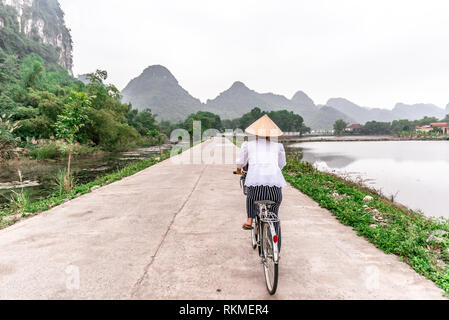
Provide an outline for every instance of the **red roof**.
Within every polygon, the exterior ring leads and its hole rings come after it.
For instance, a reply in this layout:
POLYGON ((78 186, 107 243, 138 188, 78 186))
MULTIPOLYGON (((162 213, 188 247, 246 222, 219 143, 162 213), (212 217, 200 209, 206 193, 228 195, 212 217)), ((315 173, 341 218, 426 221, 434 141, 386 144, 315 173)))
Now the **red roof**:
POLYGON ((448 127, 448 123, 444 122, 445 123, 431 123, 431 126, 434 127, 438 127, 443 128, 448 127))
POLYGON ((347 129, 360 129, 363 127, 359 124, 353 124, 349 126, 348 125, 347 129))

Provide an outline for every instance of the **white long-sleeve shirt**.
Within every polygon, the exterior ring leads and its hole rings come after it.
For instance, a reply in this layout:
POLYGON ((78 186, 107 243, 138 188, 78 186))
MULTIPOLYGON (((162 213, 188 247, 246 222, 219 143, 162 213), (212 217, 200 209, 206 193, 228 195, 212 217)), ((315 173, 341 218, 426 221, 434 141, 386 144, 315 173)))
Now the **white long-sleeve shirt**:
POLYGON ((276 143, 263 139, 258 139, 253 141, 243 143, 237 163, 237 167, 241 169, 247 165, 249 165, 249 170, 247 176, 245 186, 265 186, 282 188, 287 186, 282 170, 286 164, 286 158, 284 146, 280 143, 276 143))

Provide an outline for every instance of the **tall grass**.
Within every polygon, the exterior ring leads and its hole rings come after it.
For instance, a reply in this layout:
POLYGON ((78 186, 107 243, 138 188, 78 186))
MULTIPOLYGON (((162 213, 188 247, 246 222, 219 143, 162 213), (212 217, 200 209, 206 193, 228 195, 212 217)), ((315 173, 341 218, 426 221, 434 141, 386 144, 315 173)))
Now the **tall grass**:
POLYGON ((59 147, 54 143, 50 143, 48 144, 31 148, 28 152, 31 157, 38 160, 53 159, 57 159, 62 157, 62 153, 59 147))
MULTIPOLYGON (((68 157, 68 152, 67 148, 63 148, 55 142, 51 142, 46 144, 35 146, 28 147, 27 151, 31 158, 38 160, 57 159, 62 159, 68 157)), ((99 151, 98 149, 83 145, 75 145, 73 149, 73 154, 76 156, 86 156, 99 151)))
MULTIPOLYGON (((12 190, 12 194, 10 200, 12 207, 15 208, 16 212, 22 214, 26 213, 24 211, 27 206, 31 203, 30 198, 27 192, 25 191, 23 185, 20 189, 20 191, 12 190)), ((23 183, 23 178, 22 173, 20 169, 18 169, 18 171, 19 181, 22 186, 23 183)))
POLYGON ((75 180, 73 175, 71 172, 67 172, 66 168, 62 169, 64 170, 59 170, 58 173, 55 178, 55 181, 59 189, 59 195, 61 195, 65 193, 69 193, 74 187, 75 183, 75 180))

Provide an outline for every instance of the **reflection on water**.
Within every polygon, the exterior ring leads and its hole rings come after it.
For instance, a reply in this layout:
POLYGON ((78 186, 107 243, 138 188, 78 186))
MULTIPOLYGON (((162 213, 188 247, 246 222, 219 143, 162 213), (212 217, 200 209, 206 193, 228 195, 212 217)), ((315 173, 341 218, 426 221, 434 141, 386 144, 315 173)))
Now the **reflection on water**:
MULTIPOLYGON (((48 160, 44 161, 28 161, 0 166, 0 208, 5 205, 10 201, 11 191, 18 188, 25 187, 32 201, 44 199, 58 190, 55 179, 58 171, 65 168, 67 164, 66 161, 57 161, 48 160), (22 184, 19 180, 18 170, 20 170, 23 176, 22 184)), ((139 161, 144 160, 159 154, 159 147, 138 148, 132 152, 110 153, 96 155, 74 160, 72 167, 76 183, 81 184, 89 183, 104 175, 114 172, 139 161)), ((170 146, 163 146, 166 149, 170 146)))
POLYGON ((443 216, 449 218, 449 209, 446 198, 449 193, 449 142, 445 141, 391 141, 387 142, 316 142, 296 144, 288 147, 299 149, 303 152, 303 160, 312 163, 320 170, 329 171, 354 180, 360 180, 388 196, 394 195, 397 201, 404 204, 413 209, 422 211, 429 216, 443 216))

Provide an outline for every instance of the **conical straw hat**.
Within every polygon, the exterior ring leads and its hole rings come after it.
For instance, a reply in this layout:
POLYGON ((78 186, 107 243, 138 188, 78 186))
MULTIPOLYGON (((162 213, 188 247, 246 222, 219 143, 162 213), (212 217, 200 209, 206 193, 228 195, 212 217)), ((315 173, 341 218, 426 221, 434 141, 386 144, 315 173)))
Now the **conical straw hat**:
POLYGON ((264 115, 264 116, 251 125, 250 127, 245 130, 246 133, 257 136, 262 137, 280 137, 284 135, 282 131, 280 129, 271 119, 268 115, 264 115))

